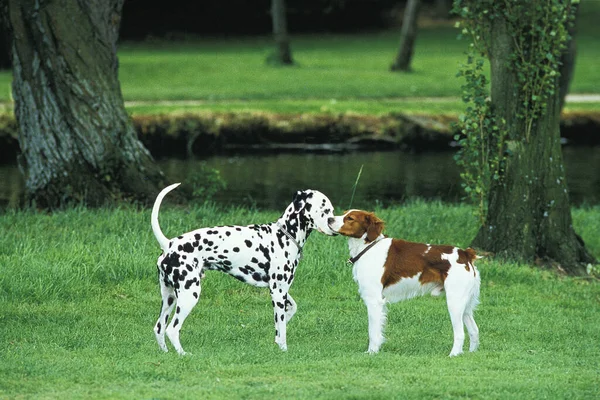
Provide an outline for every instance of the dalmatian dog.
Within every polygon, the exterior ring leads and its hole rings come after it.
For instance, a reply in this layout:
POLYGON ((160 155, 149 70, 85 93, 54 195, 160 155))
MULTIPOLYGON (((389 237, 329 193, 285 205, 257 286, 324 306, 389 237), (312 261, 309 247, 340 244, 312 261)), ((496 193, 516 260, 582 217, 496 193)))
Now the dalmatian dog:
POLYGON ((151 221, 153 232, 162 250, 157 263, 162 301, 161 312, 154 329, 159 348, 166 352, 165 333, 180 356, 186 354, 180 343, 180 330, 185 320, 199 300, 201 289, 201 281, 206 270, 218 270, 229 274, 241 281, 254 286, 269 288, 274 309, 275 331, 275 341, 283 351, 287 351, 286 334, 286 325, 296 312, 296 303, 289 293, 304 246, 311 232, 315 229, 329 236, 337 235, 328 225, 328 219, 332 218, 334 209, 329 199, 323 194, 315 190, 298 191, 284 213, 277 221, 262 225, 208 227, 195 230, 169 240, 161 230, 158 220, 159 209, 164 196, 180 184, 176 183, 165 188, 158 195, 152 210, 151 221), (173 308, 175 313, 168 324, 173 308))

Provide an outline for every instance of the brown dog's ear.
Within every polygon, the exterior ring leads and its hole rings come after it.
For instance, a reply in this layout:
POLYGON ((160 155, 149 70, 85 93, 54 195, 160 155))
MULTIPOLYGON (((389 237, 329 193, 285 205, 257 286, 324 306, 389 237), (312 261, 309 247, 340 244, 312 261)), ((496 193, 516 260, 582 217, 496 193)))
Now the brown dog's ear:
POLYGON ((367 242, 371 242, 375 240, 379 237, 382 232, 384 228, 384 222, 380 219, 373 213, 368 213, 366 220, 368 224, 367 231, 367 242))

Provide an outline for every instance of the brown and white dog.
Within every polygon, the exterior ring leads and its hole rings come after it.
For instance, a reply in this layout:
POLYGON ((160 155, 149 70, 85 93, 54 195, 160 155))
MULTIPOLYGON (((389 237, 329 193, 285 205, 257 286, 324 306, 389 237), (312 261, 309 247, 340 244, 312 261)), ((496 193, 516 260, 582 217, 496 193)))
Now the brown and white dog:
POLYGON ((470 248, 464 250, 453 246, 424 244, 389 238, 383 236, 384 222, 372 213, 359 210, 349 210, 344 215, 329 218, 329 225, 332 230, 347 237, 351 257, 348 261, 353 264, 353 276, 359 287, 359 292, 368 310, 369 332, 369 342, 368 353, 377 353, 384 341, 383 330, 386 319, 386 303, 392 303, 426 294, 438 295, 446 291, 447 304, 453 328, 454 343, 449 356, 455 356, 462 353, 465 335, 463 323, 466 325, 470 339, 470 351, 475 351, 479 344, 479 331, 472 314, 478 303, 480 288, 480 275, 473 262, 477 257, 475 251, 470 248))

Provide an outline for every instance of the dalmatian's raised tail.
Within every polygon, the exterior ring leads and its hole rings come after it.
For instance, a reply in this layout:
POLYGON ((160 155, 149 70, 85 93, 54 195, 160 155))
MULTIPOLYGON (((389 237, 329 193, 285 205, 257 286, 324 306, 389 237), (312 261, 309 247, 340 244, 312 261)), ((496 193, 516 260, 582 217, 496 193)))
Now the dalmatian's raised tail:
POLYGON ((168 193, 180 185, 182 183, 175 183, 163 189, 158 195, 156 199, 152 210, 151 217, 151 224, 153 232, 163 252, 166 252, 168 248, 170 240, 164 235, 160 227, 158 219, 159 210, 163 199, 166 195, 168 193))

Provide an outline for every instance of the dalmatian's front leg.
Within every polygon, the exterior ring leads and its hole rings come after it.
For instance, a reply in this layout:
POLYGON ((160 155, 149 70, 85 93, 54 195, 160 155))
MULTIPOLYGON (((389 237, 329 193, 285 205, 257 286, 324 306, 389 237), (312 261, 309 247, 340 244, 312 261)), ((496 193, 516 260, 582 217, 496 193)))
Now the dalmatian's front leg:
POLYGON ((281 281, 272 280, 270 284, 270 290, 274 311, 275 333, 275 343, 278 344, 282 351, 287 351, 286 332, 287 319, 286 310, 287 291, 289 290, 289 284, 281 281))
POLYGON ((295 314, 297 310, 297 306, 296 303, 290 294, 288 292, 285 305, 286 317, 286 323, 289 323, 292 318, 295 314))

